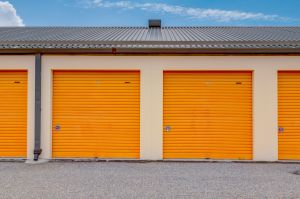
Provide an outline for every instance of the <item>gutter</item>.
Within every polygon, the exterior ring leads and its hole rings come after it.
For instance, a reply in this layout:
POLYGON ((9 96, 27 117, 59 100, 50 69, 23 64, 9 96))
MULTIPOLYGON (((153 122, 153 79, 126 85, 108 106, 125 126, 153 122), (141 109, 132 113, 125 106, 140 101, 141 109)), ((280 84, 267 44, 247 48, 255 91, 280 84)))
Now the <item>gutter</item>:
POLYGON ((281 54, 300 54, 300 48, 124 48, 121 47, 117 48, 4 48, 0 49, 0 54, 6 55, 13 54, 41 54, 39 53, 48 54, 91 54, 114 55, 155 55, 160 54, 164 55, 173 54, 183 55, 196 54, 237 54, 235 55, 242 54, 268 54, 272 55, 281 54))

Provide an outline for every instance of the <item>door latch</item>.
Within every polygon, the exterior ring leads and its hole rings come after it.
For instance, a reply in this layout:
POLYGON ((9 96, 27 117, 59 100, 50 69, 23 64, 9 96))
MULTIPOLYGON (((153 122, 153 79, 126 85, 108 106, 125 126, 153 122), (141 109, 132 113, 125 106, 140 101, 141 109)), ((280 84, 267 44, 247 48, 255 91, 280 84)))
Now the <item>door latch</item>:
POLYGON ((166 132, 170 132, 171 130, 171 126, 166 126, 165 129, 166 132))
POLYGON ((284 133, 284 127, 278 127, 278 133, 284 133))
POLYGON ((58 124, 56 125, 55 126, 55 131, 60 131, 61 130, 61 126, 58 124))

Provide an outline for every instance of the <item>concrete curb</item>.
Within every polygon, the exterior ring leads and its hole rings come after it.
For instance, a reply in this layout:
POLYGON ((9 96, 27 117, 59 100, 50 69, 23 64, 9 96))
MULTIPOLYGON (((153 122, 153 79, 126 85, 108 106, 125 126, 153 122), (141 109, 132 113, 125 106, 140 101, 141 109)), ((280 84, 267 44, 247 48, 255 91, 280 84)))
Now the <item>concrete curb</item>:
POLYGON ((33 165, 38 164, 42 164, 47 163, 50 161, 46 159, 39 159, 38 161, 30 160, 26 160, 25 163, 27 164, 31 164, 33 165))
POLYGON ((246 163, 272 164, 276 163, 283 164, 300 164, 300 161, 251 161, 245 160, 247 161, 239 160, 144 160, 124 159, 52 159, 48 161, 51 162, 116 162, 135 163, 156 163, 154 162, 161 163, 246 163))
POLYGON ((154 162, 161 163, 240 163, 261 164, 276 164, 274 163, 281 164, 300 164, 300 161, 252 161, 244 160, 246 161, 240 160, 180 160, 176 159, 162 160, 145 160, 125 159, 40 159, 37 161, 26 159, 18 159, 2 158, 4 159, 0 159, 0 162, 16 162, 30 164, 41 164, 50 162, 118 162, 123 163, 121 162, 128 163, 156 163, 154 162))
POLYGON ((25 159, 21 159, 23 158, 18 159, 20 158, 15 159, 9 158, 0 158, 0 162, 16 162, 23 163, 27 160, 25 159))

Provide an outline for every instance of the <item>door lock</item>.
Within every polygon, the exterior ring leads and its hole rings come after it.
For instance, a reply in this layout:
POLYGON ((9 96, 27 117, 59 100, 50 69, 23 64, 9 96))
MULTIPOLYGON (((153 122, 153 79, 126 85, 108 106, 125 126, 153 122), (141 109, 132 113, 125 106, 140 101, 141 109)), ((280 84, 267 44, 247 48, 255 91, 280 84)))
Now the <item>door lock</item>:
POLYGON ((61 130, 61 126, 58 124, 56 125, 55 126, 55 131, 57 131, 57 132, 61 130))
POLYGON ((278 127, 278 133, 284 133, 284 127, 278 127))
POLYGON ((171 126, 166 126, 165 129, 166 132, 170 132, 171 130, 171 126))

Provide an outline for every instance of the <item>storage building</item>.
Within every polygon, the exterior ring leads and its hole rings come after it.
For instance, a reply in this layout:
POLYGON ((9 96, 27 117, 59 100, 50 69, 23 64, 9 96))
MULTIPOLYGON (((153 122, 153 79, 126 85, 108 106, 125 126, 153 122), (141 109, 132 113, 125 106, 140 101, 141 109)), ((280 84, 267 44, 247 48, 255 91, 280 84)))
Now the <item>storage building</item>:
POLYGON ((300 160, 300 27, 161 27, 160 21, 149 21, 149 27, 0 27, 0 158, 47 159, 68 159, 83 158, 153 160, 183 160, 190 159, 251 160, 255 161, 300 160))

